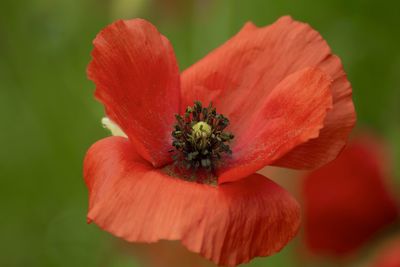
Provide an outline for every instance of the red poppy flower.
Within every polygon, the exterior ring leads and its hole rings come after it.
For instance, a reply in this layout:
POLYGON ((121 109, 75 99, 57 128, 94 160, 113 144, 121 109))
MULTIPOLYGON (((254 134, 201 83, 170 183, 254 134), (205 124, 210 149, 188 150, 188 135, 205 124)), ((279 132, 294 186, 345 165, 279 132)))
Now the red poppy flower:
POLYGON ((270 255, 282 249, 297 232, 300 218, 299 205, 283 188, 255 172, 268 164, 296 168, 313 168, 334 159, 342 148, 355 121, 355 116, 350 87, 338 58, 332 54, 327 44, 317 32, 305 24, 283 17, 269 27, 259 28, 248 22, 232 39, 180 74, 171 44, 152 24, 140 19, 115 22, 100 32, 94 41, 93 59, 88 68, 88 76, 96 85, 96 97, 104 104, 107 116, 121 128, 127 137, 110 137, 99 141, 89 149, 84 164, 84 177, 90 193, 88 220, 93 221, 103 229, 126 240, 136 242, 155 242, 162 239, 179 240, 191 251, 196 252, 220 265, 235 265, 248 261, 254 257, 270 255), (174 144, 179 159, 190 168, 204 167, 209 176, 205 180, 183 174, 171 167, 173 160, 170 154, 174 144), (186 151, 188 146, 201 150, 201 162, 198 151, 186 151), (210 108, 201 108, 200 102, 206 104, 210 108), (228 134, 222 131, 228 124, 229 118, 228 134), (194 108, 187 108, 197 101, 194 108), (184 117, 174 115, 186 113, 184 117))
POLYGON ((360 138, 346 148, 336 160, 313 172, 306 177, 303 184, 304 212, 304 227, 305 241, 309 248, 314 254, 338 257, 348 256, 359 249, 376 234, 387 227, 398 219, 399 211, 396 201, 388 185, 386 167, 387 162, 380 146, 371 138, 360 138))

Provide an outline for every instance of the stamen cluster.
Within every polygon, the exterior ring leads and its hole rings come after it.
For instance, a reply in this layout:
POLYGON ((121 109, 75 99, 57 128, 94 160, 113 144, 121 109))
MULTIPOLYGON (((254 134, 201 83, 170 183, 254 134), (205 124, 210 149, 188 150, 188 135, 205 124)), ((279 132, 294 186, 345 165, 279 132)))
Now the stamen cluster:
POLYGON ((176 152, 173 156, 176 165, 189 169, 197 170, 201 168, 211 171, 214 170, 222 158, 222 154, 233 154, 228 144, 234 137, 232 133, 223 131, 229 124, 229 120, 221 114, 217 113, 211 102, 208 107, 202 107, 201 101, 195 101, 193 107, 188 106, 183 117, 177 113, 176 118, 177 122, 174 126, 174 131, 172 132, 173 142, 172 144, 175 148, 176 152))

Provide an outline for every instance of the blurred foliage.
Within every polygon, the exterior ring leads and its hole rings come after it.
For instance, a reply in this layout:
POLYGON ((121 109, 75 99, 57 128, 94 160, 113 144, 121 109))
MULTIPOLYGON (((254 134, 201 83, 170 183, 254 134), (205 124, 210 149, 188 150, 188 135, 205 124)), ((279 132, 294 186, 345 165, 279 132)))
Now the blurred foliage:
MULTIPOLYGON (((115 0, 13 0, 0 1, 0 112, 2 116, 0 146, 0 207, 3 215, 0 224, 1 233, 0 266, 140 266, 114 247, 115 239, 91 225, 86 225, 87 192, 82 179, 82 160, 88 147, 97 140, 107 135, 99 123, 103 113, 101 105, 94 101, 92 94, 94 85, 86 79, 85 69, 90 59, 91 43, 98 31, 117 18, 144 17, 153 22, 173 43, 182 70, 221 44, 240 29, 244 22, 251 20, 260 26, 272 23, 281 15, 290 14, 296 19, 307 22, 319 31, 332 47, 333 51, 341 57, 354 89, 354 98, 358 114, 358 129, 370 129, 385 137, 393 152, 396 177, 400 175, 400 45, 400 1, 355 1, 335 0, 322 1, 222 0, 199 0, 195 1, 175 0, 115 0)), ((248 266, 295 266, 295 251, 289 246, 281 253, 269 258, 255 260, 248 266)))

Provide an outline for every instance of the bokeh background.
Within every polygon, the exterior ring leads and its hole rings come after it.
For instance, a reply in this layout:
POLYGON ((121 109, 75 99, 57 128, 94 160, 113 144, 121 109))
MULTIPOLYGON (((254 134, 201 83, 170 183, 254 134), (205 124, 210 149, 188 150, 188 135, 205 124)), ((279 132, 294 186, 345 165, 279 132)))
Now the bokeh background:
MULTIPOLYGON (((328 0, 324 1, 218 0, 12 0, 0 1, 0 211, 0 266, 94 266, 115 267, 142 266, 140 258, 146 248, 135 249, 133 254, 129 248, 95 226, 86 224, 87 191, 82 178, 82 160, 87 149, 93 142, 109 134, 101 127, 100 120, 103 115, 102 106, 92 98, 94 86, 86 77, 85 69, 90 59, 91 43, 97 33, 114 19, 140 17, 150 20, 172 42, 182 71, 235 34, 245 22, 250 20, 259 26, 270 24, 280 16, 290 14, 296 19, 310 23, 328 41, 334 52, 342 58, 345 69, 352 84, 358 117, 357 131, 368 128, 384 138, 392 154, 394 177, 400 177, 400 7, 399 1, 328 0)), ((297 266, 295 240, 280 253, 269 258, 257 259, 245 266, 297 266)))

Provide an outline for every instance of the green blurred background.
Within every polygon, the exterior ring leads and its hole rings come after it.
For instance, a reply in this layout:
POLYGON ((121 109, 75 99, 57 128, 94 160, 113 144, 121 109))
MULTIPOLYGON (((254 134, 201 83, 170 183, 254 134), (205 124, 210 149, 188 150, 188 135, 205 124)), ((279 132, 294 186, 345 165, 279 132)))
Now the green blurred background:
MULTIPOLYGON (((87 193, 82 177, 82 160, 87 149, 93 142, 109 134, 101 127, 100 120, 103 115, 102 106, 93 99, 94 86, 86 77, 85 69, 90 59, 91 42, 100 30, 115 19, 141 17, 150 20, 173 43, 182 71, 237 32, 245 22, 250 20, 260 26, 272 23, 281 15, 290 14, 296 19, 307 22, 319 31, 332 47, 333 51, 341 57, 353 87, 358 119, 358 129, 371 129, 385 138, 393 154, 396 178, 400 176, 400 5, 398 1, 330 1, 202 0, 152 0, 50 0, 12 1, 2 0, 0 4, 0 112, 1 116, 0 161, 0 206, 1 210, 0 231, 0 266, 100 266, 109 267, 140 266, 139 262, 120 250, 113 237, 86 223, 87 193)), ((281 253, 272 257, 253 261, 249 266, 296 266, 295 250, 291 244, 281 253)))

